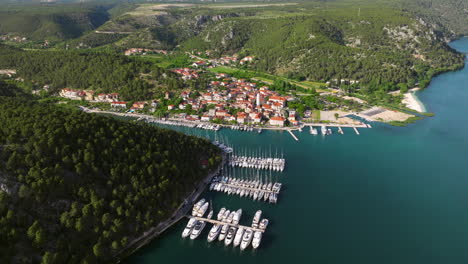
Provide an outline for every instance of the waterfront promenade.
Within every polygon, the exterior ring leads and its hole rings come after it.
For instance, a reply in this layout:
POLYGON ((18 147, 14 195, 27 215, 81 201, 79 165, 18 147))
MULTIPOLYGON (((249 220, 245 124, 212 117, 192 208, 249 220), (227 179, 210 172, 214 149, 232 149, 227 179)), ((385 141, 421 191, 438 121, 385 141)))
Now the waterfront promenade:
MULTIPOLYGON (((323 125, 330 127, 368 128, 371 126, 363 123, 359 124, 352 124, 330 123, 302 123, 300 126, 292 127, 263 126, 257 126, 254 128, 260 128, 266 130, 289 131, 299 130, 307 126, 315 126, 319 127, 323 125)), ((145 114, 134 114, 124 113, 109 111, 96 110, 90 109, 82 106, 78 106, 81 110, 88 113, 109 114, 118 116, 140 118, 144 118, 158 120, 154 116, 145 114)), ((178 122, 182 124, 191 124, 195 125, 206 124, 212 124, 207 122, 184 120, 186 119, 171 118, 167 118, 167 120, 174 121, 178 122)), ((222 127, 227 128, 233 128, 235 125, 221 124, 215 124, 222 127)))

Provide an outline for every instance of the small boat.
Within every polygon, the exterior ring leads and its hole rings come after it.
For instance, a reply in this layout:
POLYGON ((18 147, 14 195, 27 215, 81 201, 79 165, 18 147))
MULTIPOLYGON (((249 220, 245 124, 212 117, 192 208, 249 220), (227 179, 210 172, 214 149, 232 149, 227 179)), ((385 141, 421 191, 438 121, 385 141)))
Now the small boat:
POLYGON ((264 191, 260 191, 258 198, 259 201, 261 201, 265 193, 264 191))
POLYGON ((259 226, 260 229, 265 230, 267 227, 269 223, 269 220, 265 218, 261 220, 259 226))
POLYGON ((242 215, 242 209, 238 209, 240 210, 237 210, 233 218, 232 223, 237 225, 239 222, 242 215))
POLYGON ((229 215, 226 221, 227 223, 231 223, 232 222, 234 217, 236 214, 235 210, 234 212, 233 210, 229 215))
POLYGON ((255 213, 252 223, 252 227, 254 228, 258 228, 258 224, 259 224, 262 213, 262 212, 263 211, 259 210, 255 213))
POLYGON ((205 203, 205 199, 201 199, 201 200, 197 202, 194 206, 192 211, 192 215, 195 216, 197 215, 198 211, 203 204, 205 203))
POLYGON ((240 227, 237 231, 235 236, 233 244, 234 246, 235 247, 239 246, 242 240, 242 239, 244 232, 244 228, 242 227, 240 227))
POLYGON ((314 129, 311 125, 310 130, 310 134, 314 135, 318 135, 318 131, 315 127, 314 129))
POLYGON ((255 192, 254 190, 253 199, 253 200, 257 200, 258 198, 259 192, 257 189, 255 192))
POLYGON ((194 226, 197 220, 194 218, 190 218, 186 227, 183 231, 182 236, 182 238, 184 238, 188 237, 191 233, 194 226))
POLYGON ((221 221, 225 222, 227 219, 230 213, 230 210, 226 210, 224 213, 222 219, 221 217, 221 221))
POLYGON ((321 127, 321 131, 322 135, 327 135, 327 129, 325 125, 322 125, 321 127))
POLYGON ((222 207, 224 208, 221 208, 217 216, 217 220, 220 221, 222 218, 226 210, 226 208, 222 207))
POLYGON ((199 217, 203 217, 203 216, 207 210, 209 205, 209 202, 205 202, 200 208, 197 213, 198 218, 199 217))
POLYGON ((210 219, 213 217, 214 212, 215 211, 211 210, 208 215, 207 218, 210 219))
POLYGON ((253 236, 253 231, 251 229, 247 229, 244 233, 243 236, 242 241, 240 246, 241 250, 245 250, 250 244, 252 240, 253 236))

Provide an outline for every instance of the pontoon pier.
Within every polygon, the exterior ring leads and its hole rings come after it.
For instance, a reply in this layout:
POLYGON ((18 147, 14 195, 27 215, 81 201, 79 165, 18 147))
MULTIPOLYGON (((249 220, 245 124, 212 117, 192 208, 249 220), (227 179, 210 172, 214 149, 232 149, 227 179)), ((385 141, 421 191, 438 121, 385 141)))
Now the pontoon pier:
POLYGON ((230 223, 217 220, 213 219, 203 218, 205 217, 190 216, 186 216, 190 219, 191 218, 193 218, 199 221, 202 221, 213 224, 224 225, 232 226, 238 228, 242 227, 242 228, 246 229, 250 229, 256 232, 257 231, 264 233, 266 230, 261 229, 257 228, 254 228, 250 226, 246 226, 238 224, 230 223))

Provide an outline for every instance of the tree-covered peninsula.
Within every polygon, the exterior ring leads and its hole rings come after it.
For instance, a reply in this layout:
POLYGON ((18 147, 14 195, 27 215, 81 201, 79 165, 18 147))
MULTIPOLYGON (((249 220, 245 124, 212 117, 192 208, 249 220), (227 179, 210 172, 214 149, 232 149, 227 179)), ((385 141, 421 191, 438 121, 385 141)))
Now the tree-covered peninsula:
POLYGON ((168 218, 194 188, 221 160, 220 151, 206 140, 155 127, 77 111, 28 98, 12 85, 0 81, 0 263, 103 263, 108 261, 120 250, 145 231, 168 218))

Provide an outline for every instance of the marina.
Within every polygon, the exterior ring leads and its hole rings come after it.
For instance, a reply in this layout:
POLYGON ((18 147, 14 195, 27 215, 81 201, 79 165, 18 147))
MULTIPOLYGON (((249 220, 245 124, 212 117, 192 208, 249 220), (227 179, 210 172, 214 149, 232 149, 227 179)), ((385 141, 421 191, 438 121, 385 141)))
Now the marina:
MULTIPOLYGON (((207 192, 201 197, 211 197, 215 204, 244 209, 240 225, 250 226, 246 216, 251 216, 260 208, 272 222, 265 232, 258 250, 240 250, 218 242, 207 243, 205 239, 211 224, 207 224, 203 234, 195 240, 181 239, 181 234, 188 221, 187 217, 150 244, 132 256, 127 263, 156 263, 162 259, 177 264, 199 261, 210 264, 222 262, 227 264, 294 263, 364 264, 387 263, 437 264, 444 263, 467 263, 468 253, 460 243, 467 244, 468 214, 466 207, 466 152, 468 145, 465 134, 468 128, 467 122, 460 122, 466 109, 468 73, 468 67, 461 71, 444 73, 434 78, 429 87, 417 94, 435 116, 408 127, 395 127, 376 122, 372 124, 373 129, 363 131, 358 127, 364 137, 357 137, 354 131, 343 128, 345 135, 332 137, 301 135, 299 144, 292 140, 289 134, 264 130, 261 136, 223 128, 219 133, 227 137, 236 148, 268 148, 273 142, 283 150, 288 161, 287 168, 282 174, 283 190, 279 206, 264 205, 234 196, 220 195, 216 192, 207 192), (451 155, 434 155, 434 153, 451 153, 451 155)), ((468 38, 463 45, 468 53, 468 38)))

